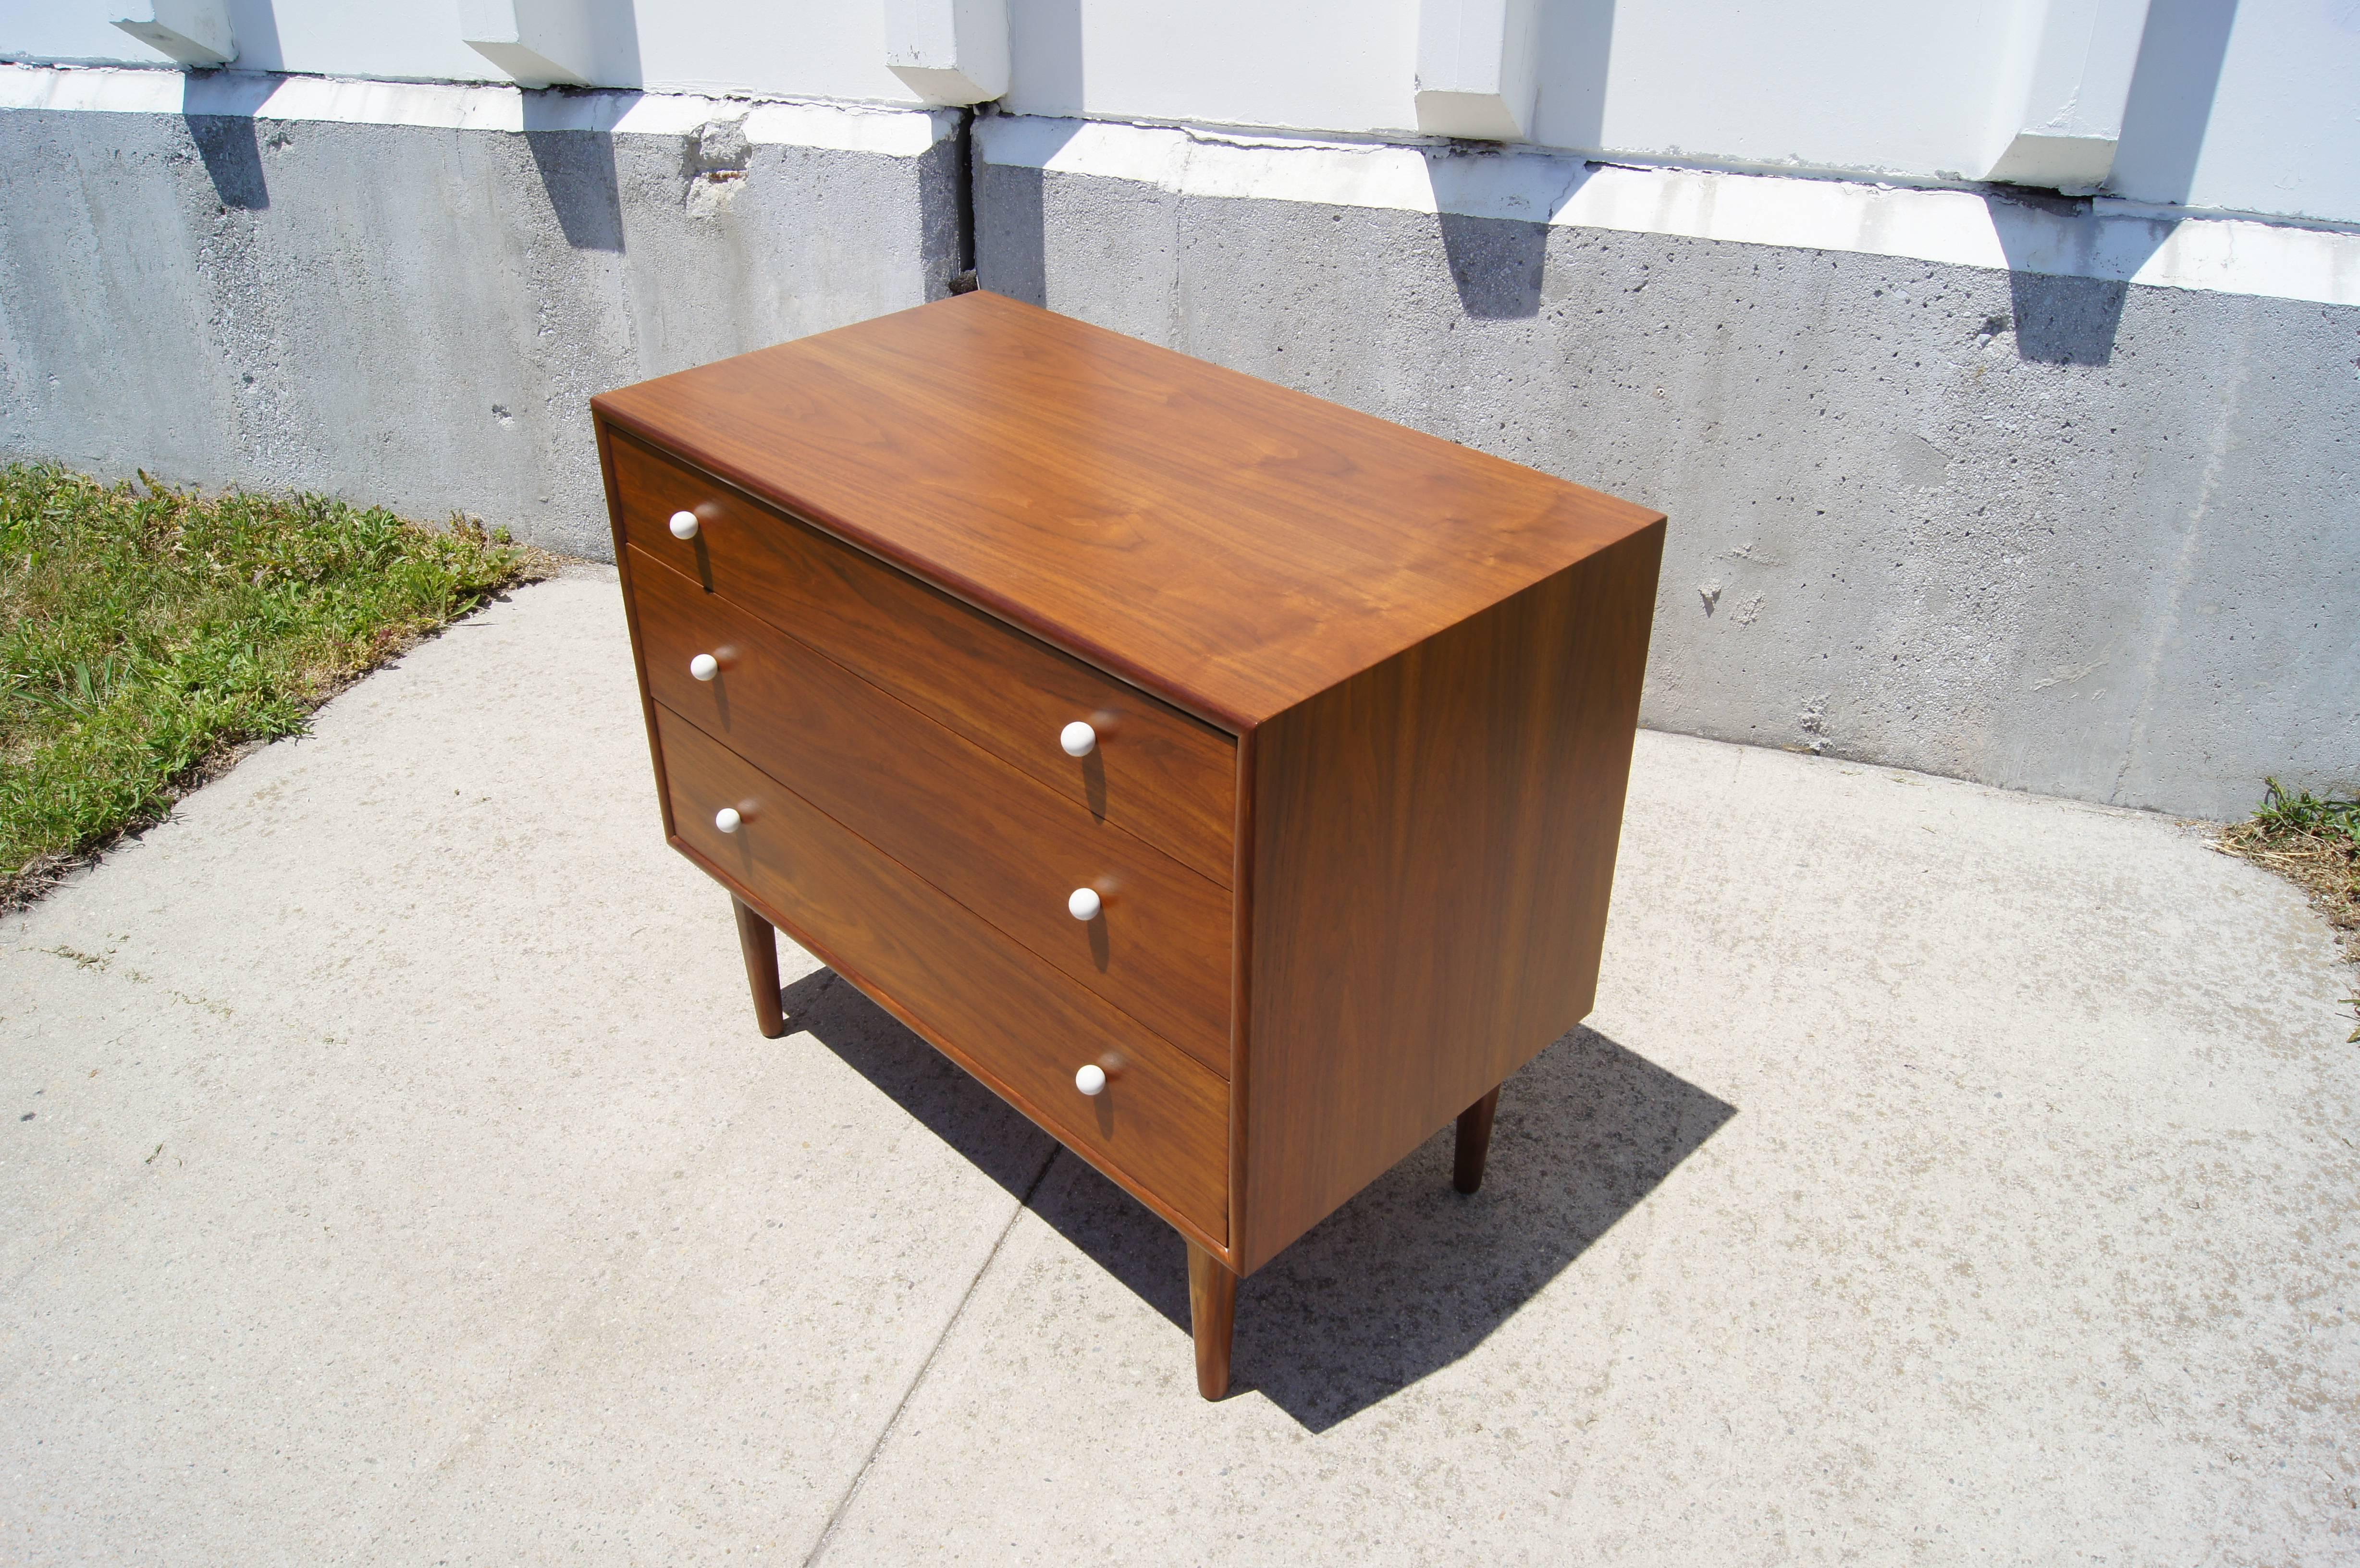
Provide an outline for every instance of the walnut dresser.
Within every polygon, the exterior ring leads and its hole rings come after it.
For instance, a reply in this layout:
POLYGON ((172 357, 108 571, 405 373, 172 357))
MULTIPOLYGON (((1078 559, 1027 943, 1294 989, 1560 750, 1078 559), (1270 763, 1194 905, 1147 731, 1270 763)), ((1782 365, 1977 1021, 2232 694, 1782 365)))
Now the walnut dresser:
POLYGON ((989 293, 974 293, 601 395, 593 408, 667 839, 732 894, 759 1028, 782 1033, 776 926, 1173 1225, 1186 1241, 1199 1389, 1227 1390, 1236 1284, 1456 1116, 1460 1190, 1480 1182, 1499 1083, 1592 1007, 1665 526, 1661 515, 1462 447, 989 293))

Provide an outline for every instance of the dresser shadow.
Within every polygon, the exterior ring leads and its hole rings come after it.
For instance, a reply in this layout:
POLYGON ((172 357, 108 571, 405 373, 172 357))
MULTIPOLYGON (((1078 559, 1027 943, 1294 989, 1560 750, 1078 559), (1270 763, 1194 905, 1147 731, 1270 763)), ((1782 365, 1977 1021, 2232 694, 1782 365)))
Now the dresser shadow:
MULTIPOLYGON (((1240 1286, 1231 1392, 1258 1391, 1307 1430, 1322 1432, 1467 1356, 1538 1294, 1736 1114, 1735 1107, 1589 1028, 1576 1028, 1503 1084, 1483 1188, 1465 1196, 1451 1187, 1454 1129, 1448 1126, 1240 1286)), ((1076 1156, 1057 1154, 1052 1138, 825 968, 785 988, 790 1031, 809 1032, 1183 1332, 1173 1354, 1185 1358, 1188 1315, 1185 1245, 1171 1228, 1076 1156)))

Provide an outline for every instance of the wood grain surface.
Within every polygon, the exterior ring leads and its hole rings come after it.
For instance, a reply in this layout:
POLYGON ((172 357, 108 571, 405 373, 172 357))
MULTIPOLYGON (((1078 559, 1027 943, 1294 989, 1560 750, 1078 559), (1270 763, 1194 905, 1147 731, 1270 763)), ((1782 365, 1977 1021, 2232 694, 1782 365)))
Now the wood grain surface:
POLYGON ((1230 1380, 1238 1278, 1218 1257, 1192 1243, 1187 1247, 1190 1316, 1200 1396, 1207 1400, 1218 1400, 1226 1395, 1230 1380))
POLYGON ((976 292, 601 395, 594 403, 601 417, 825 528, 1080 657, 1234 731, 1268 720, 1660 520, 1659 514, 1461 446, 989 293, 976 292))
POLYGON ((1592 1007, 1663 540, 1658 523, 1284 713, 1254 733, 1250 1019, 1237 1070, 1249 1102, 1235 1250, 1240 1273, 1251 1272, 1575 1025, 1592 1007))
POLYGON ((1225 1076, 1229 1069, 1230 915, 1229 890, 1048 789, 838 665, 634 550, 632 579, 648 680, 655 700, 714 736, 1072 978, 1225 1076), (1087 923, 1068 913, 1067 896, 1086 885, 1101 893, 1104 912, 1087 923), (717 655, 722 670, 708 682, 694 679, 689 662, 698 652, 717 655))
POLYGON ((784 1034, 782 1002, 775 929, 740 898, 732 898, 732 906, 759 1030, 765 1038, 778 1039, 784 1034))
POLYGON ((1231 877, 1236 754, 1234 738, 1034 639, 623 435, 602 430, 613 470, 619 554, 626 541, 824 652, 1061 794, 1155 844, 1225 886, 1231 877), (1060 731, 1076 718, 1095 724, 1103 738, 1092 755, 1073 759, 1057 745, 1060 731), (699 516, 700 535, 689 542, 672 538, 667 520, 681 509, 699 516))
POLYGON ((1219 1078, 1121 1013, 1056 975, 857 835, 659 703, 657 722, 676 828, 675 844, 1021 1111, 1198 1241, 1220 1249, 1227 1240, 1227 1089, 1219 1078), (1076 1068, 1093 1060, 1109 1068, 1109 1087, 1093 1098, 1073 1085, 1076 1068), (715 813, 727 805, 745 813, 745 825, 730 835, 714 827, 715 813))

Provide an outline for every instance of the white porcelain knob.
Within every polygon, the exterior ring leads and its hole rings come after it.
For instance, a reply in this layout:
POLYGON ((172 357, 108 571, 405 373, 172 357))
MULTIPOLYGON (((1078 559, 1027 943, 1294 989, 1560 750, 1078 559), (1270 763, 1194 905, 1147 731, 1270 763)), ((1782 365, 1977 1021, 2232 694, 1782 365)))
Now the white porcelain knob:
POLYGON ((719 671, 718 662, 713 655, 700 652, 690 660, 690 670, 694 679, 700 681, 709 682, 714 680, 719 671))
POLYGON ((695 538, 699 531, 699 522, 693 511, 682 510, 672 514, 669 520, 670 532, 678 539, 686 540, 695 538))
POLYGON ((738 809, 726 807, 716 813, 715 823, 716 828, 725 834, 734 834, 738 831, 743 820, 738 809))
POLYGON ((1109 1080, 1103 1067, 1092 1062, 1078 1069, 1075 1075, 1075 1085, 1082 1094, 1094 1097, 1103 1092, 1109 1080))
POLYGON ((1076 720, 1064 726, 1059 737, 1061 747, 1068 756, 1078 758, 1088 755, 1095 749, 1098 737, 1094 727, 1087 722, 1076 720))
POLYGON ((1069 914, 1077 920, 1086 922, 1097 919, 1102 911, 1103 904, 1100 895, 1091 887, 1085 887, 1075 889, 1069 896, 1067 906, 1069 914))

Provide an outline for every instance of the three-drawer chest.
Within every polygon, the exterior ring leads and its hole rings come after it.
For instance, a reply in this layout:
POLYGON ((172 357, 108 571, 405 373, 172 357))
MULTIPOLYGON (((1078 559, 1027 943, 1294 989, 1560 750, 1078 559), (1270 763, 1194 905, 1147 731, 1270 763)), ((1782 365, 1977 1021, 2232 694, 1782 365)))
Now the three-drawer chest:
POLYGON ((777 927, 1173 1225, 1185 1240, 1199 1390, 1227 1390, 1236 1284, 1455 1117, 1459 1188, 1476 1189, 1502 1080, 1586 1016, 1594 996, 1664 533, 1661 515, 1477 452, 995 295, 977 292, 601 395, 593 408, 667 840, 731 893, 759 1028, 782 1033, 777 927))

